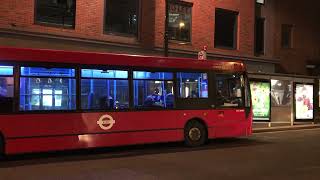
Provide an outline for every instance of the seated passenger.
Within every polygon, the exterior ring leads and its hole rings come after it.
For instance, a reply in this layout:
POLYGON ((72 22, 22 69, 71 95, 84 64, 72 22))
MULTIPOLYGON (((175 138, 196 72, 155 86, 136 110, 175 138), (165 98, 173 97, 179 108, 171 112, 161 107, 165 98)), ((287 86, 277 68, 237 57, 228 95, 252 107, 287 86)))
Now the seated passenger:
POLYGON ((159 89, 157 88, 155 88, 154 93, 150 96, 152 96, 154 102, 161 102, 161 95, 159 95, 159 89))
POLYGON ((173 108, 174 106, 174 95, 171 93, 170 93, 166 95, 166 107, 169 108, 173 108))
POLYGON ((100 105, 100 109, 113 109, 114 107, 114 101, 112 97, 110 96, 105 96, 101 98, 100 99, 100 103, 99 101, 100 105))
POLYGON ((147 96, 143 103, 143 106, 150 107, 154 104, 154 100, 152 96, 153 95, 148 95, 150 96, 147 96))

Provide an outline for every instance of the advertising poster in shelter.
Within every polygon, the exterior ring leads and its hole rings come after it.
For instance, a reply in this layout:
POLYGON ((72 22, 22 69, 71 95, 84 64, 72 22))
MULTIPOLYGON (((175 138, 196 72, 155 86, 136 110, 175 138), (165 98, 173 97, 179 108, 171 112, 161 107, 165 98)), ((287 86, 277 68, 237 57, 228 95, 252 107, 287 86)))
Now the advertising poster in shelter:
POLYGON ((266 121, 270 120, 270 83, 268 82, 251 82, 250 85, 252 96, 253 117, 254 120, 258 120, 266 121))
POLYGON ((296 119, 301 120, 309 120, 313 119, 313 85, 300 84, 296 84, 295 93, 295 109, 296 119))

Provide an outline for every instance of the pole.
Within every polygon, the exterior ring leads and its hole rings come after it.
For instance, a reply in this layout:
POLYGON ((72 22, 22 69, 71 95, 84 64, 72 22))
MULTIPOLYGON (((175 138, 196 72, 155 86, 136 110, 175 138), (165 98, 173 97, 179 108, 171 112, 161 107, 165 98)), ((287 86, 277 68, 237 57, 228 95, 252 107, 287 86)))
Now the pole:
POLYGON ((168 41, 168 33, 169 17, 169 0, 165 0, 165 25, 164 40, 164 56, 167 57, 168 57, 168 48, 169 50, 168 46, 169 42, 168 41))

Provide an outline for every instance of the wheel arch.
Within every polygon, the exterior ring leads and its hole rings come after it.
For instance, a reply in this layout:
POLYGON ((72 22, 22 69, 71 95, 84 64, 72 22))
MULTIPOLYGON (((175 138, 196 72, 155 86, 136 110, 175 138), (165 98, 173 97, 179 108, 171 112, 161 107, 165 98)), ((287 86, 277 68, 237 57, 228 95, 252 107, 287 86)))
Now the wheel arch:
POLYGON ((185 126, 184 124, 184 129, 186 127, 189 122, 193 121, 197 121, 201 123, 205 126, 207 131, 208 131, 208 126, 206 122, 204 122, 206 121, 201 118, 197 117, 194 117, 186 121, 185 126))

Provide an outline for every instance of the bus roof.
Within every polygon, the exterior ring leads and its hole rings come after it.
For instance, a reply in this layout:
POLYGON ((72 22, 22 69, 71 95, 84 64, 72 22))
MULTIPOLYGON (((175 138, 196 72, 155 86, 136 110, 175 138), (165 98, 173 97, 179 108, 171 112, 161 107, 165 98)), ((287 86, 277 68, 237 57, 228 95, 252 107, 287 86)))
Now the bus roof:
POLYGON ((125 66, 136 67, 161 68, 180 69, 203 70, 227 71, 236 72, 241 72, 245 71, 245 67, 242 61, 237 61, 208 60, 200 60, 185 58, 174 58, 132 55, 114 54, 108 53, 86 52, 69 51, 59 50, 36 49, 4 47, 0 47, 0 62, 28 62, 51 63, 76 64, 93 65, 125 66))

